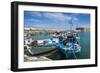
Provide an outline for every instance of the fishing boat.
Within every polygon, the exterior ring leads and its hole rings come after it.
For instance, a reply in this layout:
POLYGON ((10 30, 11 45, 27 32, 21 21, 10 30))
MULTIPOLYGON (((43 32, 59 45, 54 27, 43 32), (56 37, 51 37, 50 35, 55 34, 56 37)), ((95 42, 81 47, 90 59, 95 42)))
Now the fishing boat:
POLYGON ((56 53, 56 45, 54 44, 56 44, 58 39, 52 39, 54 40, 48 39, 34 40, 33 41, 32 37, 28 37, 27 39, 24 39, 24 53, 29 56, 33 56, 42 55, 54 52, 55 51, 56 53), (57 41, 54 43, 52 42, 57 41))
MULTIPOLYGON (((80 41, 80 37, 77 31, 76 33, 73 28, 73 17, 71 21, 70 19, 70 32, 68 32, 66 40, 60 43, 61 44, 58 49, 64 54, 66 58, 70 58, 75 57, 73 58, 77 59, 77 56, 75 55, 80 54, 81 50, 80 42, 78 41, 80 41)), ((78 23, 77 26, 78 28, 78 23)))
POLYGON ((68 40, 66 44, 64 46, 64 43, 60 43, 60 45, 58 49, 64 54, 66 58, 73 57, 77 59, 76 54, 79 54, 81 52, 81 48, 79 43, 77 39, 77 42, 74 42, 74 38, 68 38, 68 40))

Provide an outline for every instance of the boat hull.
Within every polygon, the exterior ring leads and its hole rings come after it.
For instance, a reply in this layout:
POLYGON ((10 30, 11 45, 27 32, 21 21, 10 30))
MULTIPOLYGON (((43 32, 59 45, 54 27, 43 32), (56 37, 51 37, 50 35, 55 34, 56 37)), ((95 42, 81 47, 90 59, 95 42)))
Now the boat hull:
POLYGON ((77 58, 76 55, 80 54, 81 50, 81 47, 80 46, 76 48, 72 47, 59 47, 59 51, 63 53, 64 54, 66 58, 77 58))

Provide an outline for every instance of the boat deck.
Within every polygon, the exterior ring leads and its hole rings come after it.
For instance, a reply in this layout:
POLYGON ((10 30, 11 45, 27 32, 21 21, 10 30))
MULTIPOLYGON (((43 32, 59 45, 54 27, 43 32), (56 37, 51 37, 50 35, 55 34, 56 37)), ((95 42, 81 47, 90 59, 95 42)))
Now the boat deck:
MULTIPOLYGON (((31 55, 34 56, 43 54, 48 53, 49 53, 56 50, 57 49, 53 46, 49 47, 32 47, 32 49, 30 49, 32 53, 31 55)), ((26 55, 30 55, 26 50, 25 53, 26 55)))

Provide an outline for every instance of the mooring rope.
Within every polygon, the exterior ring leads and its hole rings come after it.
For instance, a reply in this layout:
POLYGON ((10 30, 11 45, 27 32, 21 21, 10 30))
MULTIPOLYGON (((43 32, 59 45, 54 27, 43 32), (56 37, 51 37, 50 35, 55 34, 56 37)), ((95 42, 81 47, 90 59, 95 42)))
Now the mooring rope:
MULTIPOLYGON (((77 59, 77 57, 74 50, 72 49, 73 54, 75 59, 77 59)), ((74 48, 75 50, 74 44, 73 42, 72 46, 73 44, 72 48, 74 48)), ((73 38, 72 40, 74 41, 73 38)))
MULTIPOLYGON (((77 59, 77 57, 74 50, 72 50, 73 52, 73 56, 74 54, 75 59, 77 59)), ((75 49, 75 48, 74 47, 74 49, 75 49)))

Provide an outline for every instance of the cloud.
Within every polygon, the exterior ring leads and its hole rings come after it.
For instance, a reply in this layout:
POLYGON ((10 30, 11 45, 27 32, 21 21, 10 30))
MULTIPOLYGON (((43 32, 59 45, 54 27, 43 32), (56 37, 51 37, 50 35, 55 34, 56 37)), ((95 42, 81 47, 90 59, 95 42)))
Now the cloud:
POLYGON ((32 23, 36 22, 40 22, 42 21, 34 18, 30 18, 32 19, 26 19, 23 21, 30 22, 34 22, 32 23))
POLYGON ((59 29, 60 28, 65 29, 70 27, 71 21, 73 24, 77 23, 75 22, 79 20, 78 19, 75 14, 74 16, 70 14, 61 13, 51 12, 27 12, 30 16, 31 14, 31 18, 25 19, 25 25, 27 25, 28 27, 28 25, 32 27, 37 27, 41 28, 39 27, 44 28, 58 28, 59 29))
POLYGON ((32 12, 32 16, 42 17, 42 13, 40 12, 32 12))
POLYGON ((44 17, 49 18, 47 19, 51 19, 54 20, 52 19, 61 21, 65 20, 65 18, 63 14, 61 13, 44 13, 44 17))
POLYGON ((33 11, 26 11, 28 14, 34 17, 34 16, 41 17, 42 17, 42 16, 41 12, 33 11))
POLYGON ((81 24, 80 27, 82 27, 89 28, 90 26, 90 24, 81 24))
MULTIPOLYGON (((29 11, 31 12, 27 12, 28 14, 32 16, 32 18, 31 19, 27 19, 27 21, 40 21, 35 18, 42 18, 41 21, 44 19, 45 20, 46 20, 53 22, 57 22, 55 23, 60 22, 58 23, 64 22, 69 23, 70 20, 72 20, 72 16, 70 15, 71 16, 67 15, 64 15, 64 13, 58 13, 54 12, 56 13, 50 12, 35 12, 29 11)), ((73 21, 77 20, 78 19, 74 17, 73 21)))
POLYGON ((72 17, 70 16, 65 16, 64 13, 43 13, 44 17, 47 17, 45 18, 57 21, 67 21, 72 19, 72 17))

